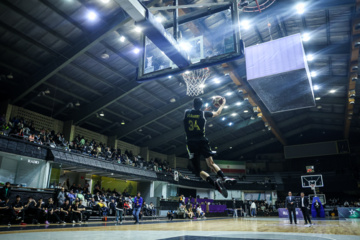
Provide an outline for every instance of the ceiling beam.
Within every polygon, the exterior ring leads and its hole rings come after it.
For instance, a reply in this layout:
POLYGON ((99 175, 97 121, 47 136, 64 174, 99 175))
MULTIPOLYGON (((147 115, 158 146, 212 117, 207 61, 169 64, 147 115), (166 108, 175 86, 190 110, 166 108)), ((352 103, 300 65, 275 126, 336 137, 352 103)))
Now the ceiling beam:
MULTIPOLYGON (((131 123, 129 125, 125 131, 121 130, 115 131, 119 139, 123 138, 124 137, 130 133, 159 119, 162 118, 171 113, 186 106, 191 104, 192 98, 187 96, 176 102, 175 103, 167 104, 159 108, 158 107, 158 111, 154 111, 151 113, 146 115, 142 118, 131 123)), ((206 97, 221 89, 227 88, 232 83, 228 83, 224 85, 223 85, 219 88, 214 89, 207 93, 203 95, 202 96, 202 97, 206 97)), ((180 119, 179 122, 181 121, 180 119)))
POLYGON ((111 33, 122 25, 126 19, 123 14, 116 14, 111 21, 111 23, 107 25, 104 24, 98 31, 88 35, 64 51, 53 60, 49 62, 49 63, 46 67, 39 70, 29 78, 27 82, 20 88, 16 96, 12 102, 13 104, 17 102, 32 91, 39 86, 44 82, 77 58, 105 38, 111 33))
MULTIPOLYGON (((340 126, 333 125, 315 124, 309 124, 295 129, 286 133, 285 136, 288 138, 292 136, 296 135, 308 130, 315 129, 319 129, 319 128, 328 130, 341 131, 342 127, 340 126)), ((268 139, 264 141, 256 144, 255 144, 243 149, 229 153, 225 155, 224 156, 225 159, 232 159, 238 157, 239 157, 244 154, 255 150, 266 146, 275 142, 274 139, 268 139)))
POLYGON ((348 64, 349 72, 348 77, 346 106, 345 113, 344 119, 345 118, 344 134, 344 138, 347 139, 349 138, 350 128, 352 118, 352 114, 354 110, 354 105, 350 101, 351 96, 350 91, 356 89, 356 81, 353 81, 353 78, 358 78, 358 69, 353 69, 353 65, 359 67, 359 61, 358 63, 359 55, 359 46, 356 46, 357 43, 360 42, 360 29, 357 29, 356 25, 360 24, 359 9, 360 11, 360 0, 356 0, 356 5, 353 11, 351 21, 351 28, 350 41, 351 45, 349 65, 348 64))
POLYGON ((240 87, 245 90, 248 96, 249 100, 249 101, 253 107, 259 107, 261 111, 263 121, 268 123, 271 128, 271 130, 276 137, 283 145, 287 144, 286 140, 282 135, 280 131, 277 127, 271 116, 271 115, 265 106, 257 96, 255 92, 254 91, 245 80, 241 77, 239 75, 236 71, 236 67, 231 63, 229 64, 223 64, 223 66, 228 67, 230 70, 230 77, 236 85, 240 88, 240 87))

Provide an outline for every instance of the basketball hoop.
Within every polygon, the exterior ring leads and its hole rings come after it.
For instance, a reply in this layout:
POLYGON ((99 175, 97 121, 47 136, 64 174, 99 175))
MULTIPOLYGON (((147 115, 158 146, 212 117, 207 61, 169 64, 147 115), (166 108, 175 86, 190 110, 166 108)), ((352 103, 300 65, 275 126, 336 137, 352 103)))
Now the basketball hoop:
POLYGON ((197 96, 204 93, 205 82, 206 80, 210 75, 210 69, 208 68, 201 68, 203 69, 199 69, 191 71, 187 71, 184 73, 182 75, 187 87, 187 92, 185 93, 189 96, 197 96))
POLYGON ((254 0, 256 1, 248 5, 241 5, 241 3, 238 4, 240 10, 244 12, 260 12, 260 13, 264 10, 271 6, 276 0, 254 0))
POLYGON ((314 184, 310 184, 311 189, 314 190, 315 190, 315 186, 317 185, 314 184))

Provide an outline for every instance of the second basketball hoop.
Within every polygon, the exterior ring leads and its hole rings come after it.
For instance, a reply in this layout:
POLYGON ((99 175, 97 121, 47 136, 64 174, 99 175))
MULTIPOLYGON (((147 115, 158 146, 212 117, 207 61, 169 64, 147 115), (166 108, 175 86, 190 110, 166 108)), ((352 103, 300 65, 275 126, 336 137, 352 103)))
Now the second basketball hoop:
POLYGON ((205 83, 205 82, 208 78, 209 77, 211 72, 209 68, 202 68, 197 70, 187 71, 183 73, 182 74, 183 78, 186 84, 187 90, 186 94, 193 97, 198 96, 204 93, 205 83))

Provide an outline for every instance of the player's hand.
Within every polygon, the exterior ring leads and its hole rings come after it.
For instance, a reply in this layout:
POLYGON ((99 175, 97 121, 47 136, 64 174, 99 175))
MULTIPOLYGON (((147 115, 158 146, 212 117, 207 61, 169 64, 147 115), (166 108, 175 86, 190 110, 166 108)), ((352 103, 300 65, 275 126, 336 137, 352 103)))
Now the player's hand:
POLYGON ((223 104, 221 105, 225 106, 226 102, 226 98, 225 97, 221 98, 223 99, 223 104))

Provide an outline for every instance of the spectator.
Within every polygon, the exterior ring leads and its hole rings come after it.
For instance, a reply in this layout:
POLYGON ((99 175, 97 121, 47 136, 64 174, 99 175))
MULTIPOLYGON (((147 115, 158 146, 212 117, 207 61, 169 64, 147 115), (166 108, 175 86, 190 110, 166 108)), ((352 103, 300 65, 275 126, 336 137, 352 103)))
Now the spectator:
POLYGON ((135 224, 139 223, 139 216, 141 208, 143 203, 143 198, 139 195, 141 195, 139 191, 134 199, 134 206, 133 213, 135 220, 135 224))
POLYGON ((21 218, 21 222, 20 225, 26 225, 25 221, 24 223, 25 217, 25 211, 24 206, 21 201, 21 199, 19 195, 16 196, 16 200, 12 205, 12 214, 15 219, 16 216, 16 220, 20 220, 21 218))
POLYGON ((11 194, 11 186, 10 182, 6 182, 4 186, 0 191, 0 199, 6 199, 10 198, 11 194))
POLYGON ((54 203, 52 198, 50 198, 49 197, 48 202, 45 207, 46 212, 47 210, 46 220, 45 224, 49 224, 50 222, 54 222, 61 223, 61 220, 59 216, 60 212, 56 207, 56 205, 54 203))
POLYGON ((2 214, 5 216, 7 223, 8 221, 8 226, 11 226, 11 221, 13 220, 12 209, 9 199, 10 198, 6 198, 3 202, 1 198, 0 201, 0 214, 2 214))
POLYGON ((251 214, 252 217, 256 217, 256 204, 254 200, 251 204, 250 208, 251 214))
POLYGON ((122 218, 124 211, 124 206, 123 202, 121 198, 119 198, 116 205, 116 221, 119 225, 119 218, 120 220, 120 224, 122 224, 122 218))
POLYGON ((169 212, 168 210, 167 216, 168 220, 172 221, 174 216, 174 212, 170 210, 169 212))

